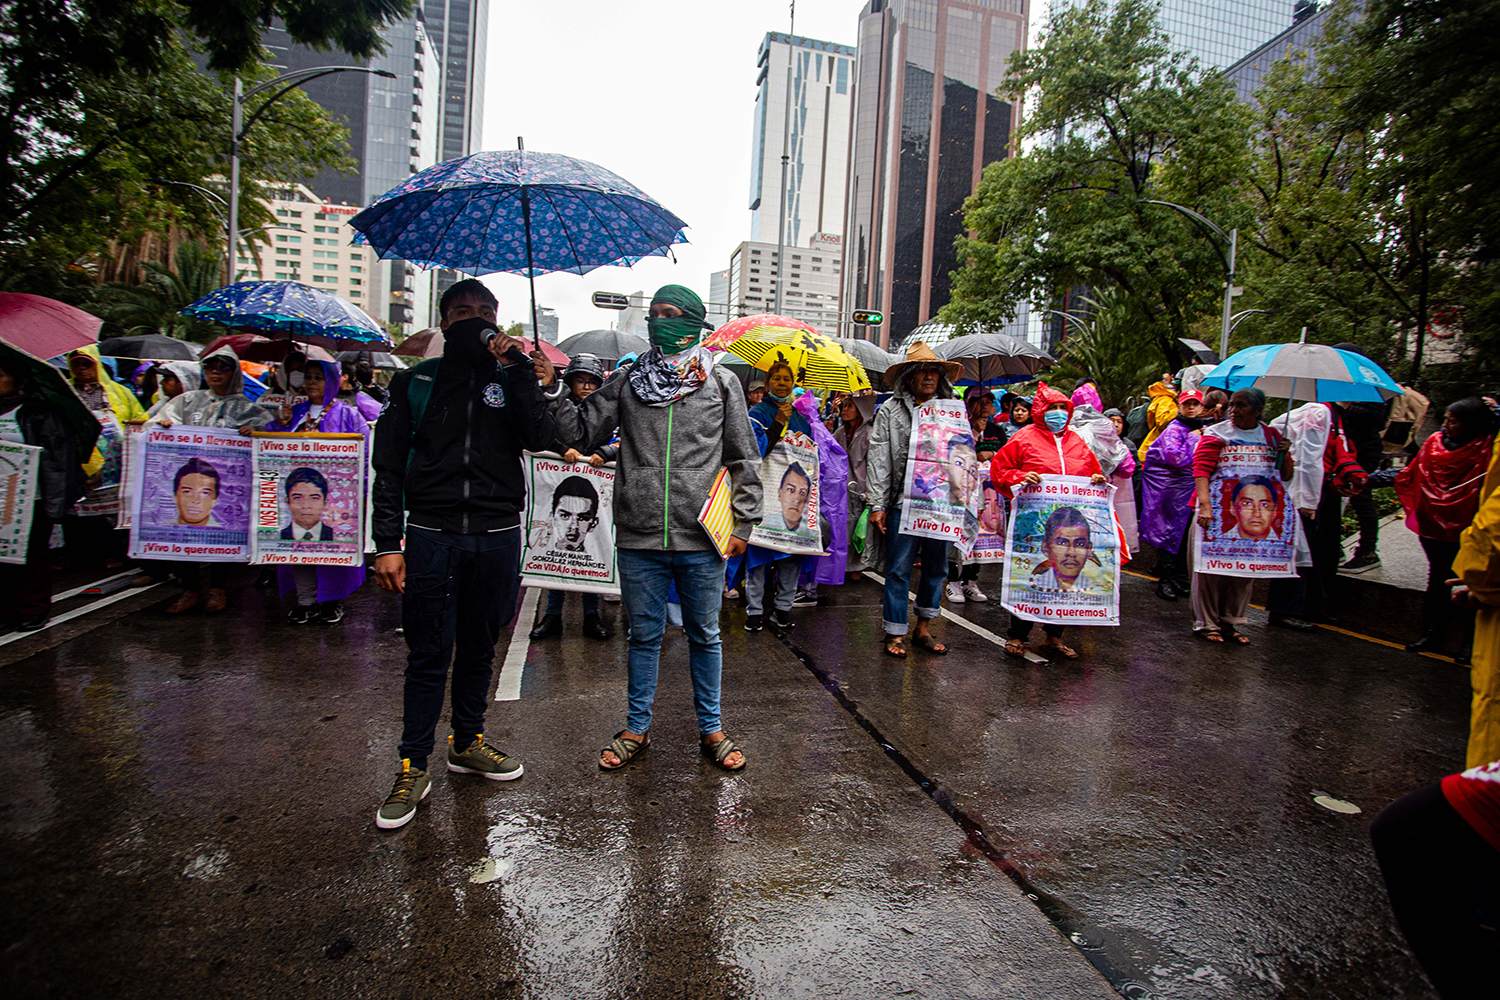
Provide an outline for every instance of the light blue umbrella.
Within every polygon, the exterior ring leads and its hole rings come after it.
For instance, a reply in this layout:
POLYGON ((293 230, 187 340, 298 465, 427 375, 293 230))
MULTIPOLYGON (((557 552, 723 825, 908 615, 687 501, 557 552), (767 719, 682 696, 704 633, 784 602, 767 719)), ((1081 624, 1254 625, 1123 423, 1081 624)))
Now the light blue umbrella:
POLYGON ((1218 388, 1231 392, 1257 387, 1269 396, 1315 402, 1358 401, 1381 402, 1404 394, 1403 390, 1381 367, 1362 355, 1319 344, 1291 343, 1254 346, 1238 351, 1222 362, 1201 380, 1200 385, 1218 388))

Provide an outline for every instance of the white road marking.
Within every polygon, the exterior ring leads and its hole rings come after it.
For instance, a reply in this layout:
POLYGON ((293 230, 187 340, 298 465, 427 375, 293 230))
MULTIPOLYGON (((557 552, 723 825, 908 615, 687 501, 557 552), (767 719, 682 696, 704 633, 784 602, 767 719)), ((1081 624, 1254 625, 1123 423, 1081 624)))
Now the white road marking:
POLYGON ((133 577, 140 574, 140 569, 131 569, 82 586, 52 595, 52 602, 56 604, 124 577, 133 577))
POLYGON ((27 632, 14 632, 0 637, 0 646, 39 634, 47 630, 132 596, 147 592, 163 584, 165 580, 139 588, 131 588, 113 595, 106 597, 54 618, 43 628, 27 632))
MULTIPOLYGON (((999 646, 1003 649, 1007 640, 987 629, 961 616, 957 615, 946 608, 939 608, 942 617, 999 646)), ((1027 648, 1024 655, 1026 660, 1035 664, 1046 664, 1050 661, 1027 648)), ((885 578, 871 570, 866 570, 862 575, 884 586, 885 578)), ((915 594, 909 591, 909 599, 915 600, 915 594)))
POLYGON ((530 643, 529 635, 541 593, 541 588, 528 588, 516 620, 498 682, 494 701, 519 701, 522 680, 530 643))

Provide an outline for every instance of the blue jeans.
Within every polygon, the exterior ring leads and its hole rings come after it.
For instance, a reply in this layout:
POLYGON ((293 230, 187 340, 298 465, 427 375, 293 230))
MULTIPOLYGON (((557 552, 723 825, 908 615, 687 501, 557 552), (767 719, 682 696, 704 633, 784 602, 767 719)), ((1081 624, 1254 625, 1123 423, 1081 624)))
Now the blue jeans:
POLYGON ((668 586, 674 581, 680 598, 685 631, 690 647, 689 661, 699 733, 706 735, 721 731, 720 698, 722 659, 719 623, 724 573, 723 562, 715 551, 634 550, 621 548, 617 554, 623 601, 630 623, 628 658, 628 713, 625 731, 642 735, 649 730, 658 677, 660 649, 666 626, 668 586))
MULTIPOLYGON (((560 590, 548 590, 545 613, 549 615, 561 615, 567 592, 560 590)), ((584 616, 597 616, 599 611, 600 594, 596 593, 582 593, 582 608, 584 616)))
POLYGON ((516 529, 477 535, 452 534, 413 528, 408 533, 405 552, 407 573, 402 601, 402 621, 409 652, 404 685, 404 718, 400 757, 410 759, 414 768, 425 769, 443 704, 450 660, 452 664, 450 720, 455 742, 462 749, 483 732, 495 644, 501 627, 514 616, 520 580, 520 531, 516 529))
MULTIPOLYGON (((907 612, 914 557, 920 556, 922 567, 922 579, 916 590, 916 614, 921 620, 939 617, 942 592, 947 576, 948 542, 942 539, 927 538, 897 532, 887 542, 887 569, 883 597, 883 629, 887 635, 904 635, 908 632, 907 612)), ((890 523, 894 527, 894 517, 890 523)))

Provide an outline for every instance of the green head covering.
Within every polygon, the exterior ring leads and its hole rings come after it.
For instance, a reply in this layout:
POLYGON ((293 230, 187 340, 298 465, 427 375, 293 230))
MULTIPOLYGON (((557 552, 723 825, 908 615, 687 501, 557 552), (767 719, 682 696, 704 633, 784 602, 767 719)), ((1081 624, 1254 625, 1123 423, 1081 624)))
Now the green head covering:
POLYGON ((703 302, 695 292, 685 286, 673 284, 660 287, 653 297, 652 304, 671 304, 682 311, 682 317, 664 318, 647 318, 650 341, 665 354, 675 354, 692 347, 698 342, 704 328, 708 325, 705 320, 706 312, 703 302))

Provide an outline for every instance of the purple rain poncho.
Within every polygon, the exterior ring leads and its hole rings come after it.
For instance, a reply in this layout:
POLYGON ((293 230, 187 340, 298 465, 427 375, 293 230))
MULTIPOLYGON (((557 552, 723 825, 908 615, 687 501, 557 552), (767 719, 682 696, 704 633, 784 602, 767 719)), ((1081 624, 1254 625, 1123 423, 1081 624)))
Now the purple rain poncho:
MULTIPOLYGON (((365 437, 367 454, 370 440, 370 426, 358 410, 337 398, 341 366, 336 362, 307 362, 322 365, 325 377, 324 410, 315 420, 316 427, 304 427, 311 404, 307 400, 295 404, 289 425, 283 425, 275 418, 266 427, 267 431, 288 432, 294 429, 324 433, 360 433, 365 437)), ((366 577, 366 567, 317 566, 317 601, 322 602, 344 600, 362 585, 366 577)), ((283 598, 297 589, 291 568, 279 567, 277 571, 279 591, 283 598)))
POLYGON ((1140 532, 1142 540, 1160 550, 1176 553, 1181 547, 1189 521, 1192 517, 1195 487, 1192 466, 1193 458, 1200 436, 1180 420, 1173 419, 1147 450, 1142 473, 1142 506, 1140 532))

